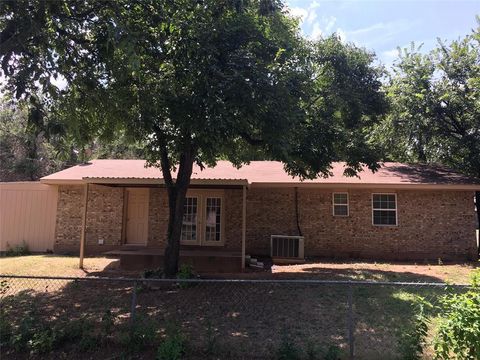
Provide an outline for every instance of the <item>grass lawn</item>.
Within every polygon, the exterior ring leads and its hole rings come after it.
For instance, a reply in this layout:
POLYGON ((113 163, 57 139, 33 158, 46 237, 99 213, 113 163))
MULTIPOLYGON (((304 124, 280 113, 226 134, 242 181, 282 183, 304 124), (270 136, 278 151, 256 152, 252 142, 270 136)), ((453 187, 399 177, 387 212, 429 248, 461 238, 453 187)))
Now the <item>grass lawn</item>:
POLYGON ((79 258, 74 256, 65 256, 45 254, 46 255, 33 255, 14 257, 0 257, 0 274, 30 275, 43 276, 55 276, 78 277, 82 277, 99 272, 108 272, 117 268, 117 261, 114 259, 108 259, 104 257, 88 257, 84 259, 84 270, 79 269, 79 258))

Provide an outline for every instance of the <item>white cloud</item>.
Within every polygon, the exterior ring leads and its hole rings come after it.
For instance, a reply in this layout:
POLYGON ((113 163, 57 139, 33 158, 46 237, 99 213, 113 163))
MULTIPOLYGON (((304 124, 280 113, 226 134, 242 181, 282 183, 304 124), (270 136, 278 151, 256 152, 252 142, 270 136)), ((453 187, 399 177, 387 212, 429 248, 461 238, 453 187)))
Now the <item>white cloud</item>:
POLYGON ((325 33, 331 33, 334 26, 337 20, 337 18, 333 16, 331 16, 327 18, 324 18, 326 23, 324 29, 325 29, 325 33))
POLYGON ((347 38, 347 32, 340 28, 337 28, 336 33, 339 37, 342 42, 346 42, 347 38))
POLYGON ((350 40, 368 47, 375 47, 379 45, 388 43, 399 34, 408 30, 411 29, 414 24, 410 21, 404 20, 395 20, 397 21, 375 23, 366 27, 353 30, 347 32, 347 35, 350 40))
POLYGON ((317 17, 317 13, 314 11, 309 11, 307 16, 305 20, 305 23, 310 24, 312 24, 315 20, 317 17))
POLYGON ((319 1, 314 1, 305 7, 295 6, 289 8, 289 12, 293 17, 300 18, 300 26, 303 26, 303 24, 307 24, 309 25, 313 24, 317 17, 318 16, 316 10, 320 5, 319 1))
POLYGON ((312 38, 310 39, 316 40, 321 37, 321 36, 323 33, 319 23, 317 21, 313 26, 310 37, 312 38))
POLYGON ((294 7, 290 8, 290 13, 293 17, 298 18, 300 18, 302 23, 305 20, 308 15, 308 10, 304 8, 298 7, 294 7))
POLYGON ((381 56, 384 58, 392 59, 398 56, 398 50, 397 48, 381 52, 381 56))

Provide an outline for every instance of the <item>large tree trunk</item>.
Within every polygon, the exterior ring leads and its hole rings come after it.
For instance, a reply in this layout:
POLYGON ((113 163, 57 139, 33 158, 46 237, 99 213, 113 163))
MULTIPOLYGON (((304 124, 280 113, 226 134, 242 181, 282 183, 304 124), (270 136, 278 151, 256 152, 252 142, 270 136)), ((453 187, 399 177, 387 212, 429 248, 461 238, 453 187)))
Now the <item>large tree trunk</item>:
POLYGON ((165 249, 164 260, 164 273, 166 277, 174 277, 178 271, 179 259, 181 231, 184 211, 184 202, 190 182, 193 166, 193 155, 190 151, 181 155, 176 181, 173 183, 168 166, 168 160, 165 154, 162 158, 162 171, 164 175, 165 183, 167 188, 169 204, 169 218, 167 234, 167 245, 165 249))

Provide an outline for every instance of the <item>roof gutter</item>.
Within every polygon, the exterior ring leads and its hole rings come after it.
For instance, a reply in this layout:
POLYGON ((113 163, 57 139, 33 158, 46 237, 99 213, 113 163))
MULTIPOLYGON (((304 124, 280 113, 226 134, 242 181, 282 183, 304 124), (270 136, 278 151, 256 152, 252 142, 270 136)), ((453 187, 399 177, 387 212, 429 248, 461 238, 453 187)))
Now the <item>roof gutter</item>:
POLYGON ((296 183, 277 183, 273 182, 269 183, 257 182, 251 182, 251 188, 307 188, 330 189, 386 189, 409 190, 457 190, 480 191, 480 184, 436 184, 394 183, 366 183, 362 184, 354 183, 304 183, 300 182, 296 183))

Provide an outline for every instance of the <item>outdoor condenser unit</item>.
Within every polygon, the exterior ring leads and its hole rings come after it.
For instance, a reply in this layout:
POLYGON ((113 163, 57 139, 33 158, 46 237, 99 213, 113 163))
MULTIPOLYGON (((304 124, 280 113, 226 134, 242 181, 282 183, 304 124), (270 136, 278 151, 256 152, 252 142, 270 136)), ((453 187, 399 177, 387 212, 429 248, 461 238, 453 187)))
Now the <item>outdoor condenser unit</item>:
POLYGON ((293 263, 304 262, 304 237, 302 236, 271 235, 271 256, 274 263, 293 263))

